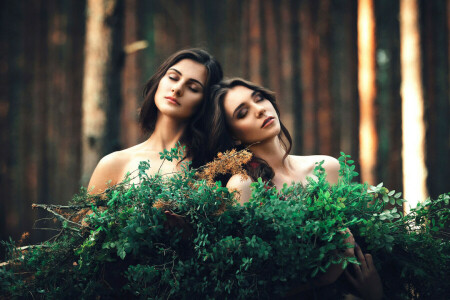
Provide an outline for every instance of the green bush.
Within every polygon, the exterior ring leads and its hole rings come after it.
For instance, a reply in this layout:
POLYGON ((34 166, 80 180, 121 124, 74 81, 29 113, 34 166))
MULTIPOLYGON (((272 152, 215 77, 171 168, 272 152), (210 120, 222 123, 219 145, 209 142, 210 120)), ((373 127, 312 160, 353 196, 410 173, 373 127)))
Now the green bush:
MULTIPOLYGON (((351 181, 357 174, 349 155, 342 154, 339 184, 330 186, 320 164, 315 169, 316 180, 310 179, 306 185, 295 184, 281 189, 271 188, 260 180, 252 184, 252 198, 243 206, 237 205, 233 194, 219 182, 212 184, 197 178, 185 162, 182 171, 171 176, 162 175, 148 176, 149 162, 142 162, 137 173, 141 185, 130 185, 131 176, 121 184, 110 188, 103 195, 90 197, 84 188, 72 201, 68 207, 44 206, 61 221, 61 230, 55 238, 38 246, 24 250, 16 247, 12 241, 2 243, 9 249, 8 263, 0 268, 0 292, 8 297, 59 298, 111 298, 130 297, 156 299, 197 297, 203 299, 265 299, 282 297, 291 289, 324 273, 331 264, 343 263, 343 267, 357 262, 355 258, 339 255, 349 246, 344 243, 344 229, 349 228, 364 251, 372 253, 383 282, 385 295, 387 299, 439 298, 450 294, 450 245, 448 236, 449 204, 450 194, 445 194, 434 200, 426 200, 404 217, 398 208, 403 204, 400 193, 388 190, 381 184, 375 187, 351 181), (167 227, 165 210, 169 210, 181 216, 192 226, 193 234, 187 239, 177 227, 167 227), (75 219, 87 208, 91 208, 84 222, 75 219)), ((349 286, 341 279, 334 286, 336 297, 349 291, 349 286)), ((161 153, 163 158, 170 160, 180 156, 179 148, 161 153)))

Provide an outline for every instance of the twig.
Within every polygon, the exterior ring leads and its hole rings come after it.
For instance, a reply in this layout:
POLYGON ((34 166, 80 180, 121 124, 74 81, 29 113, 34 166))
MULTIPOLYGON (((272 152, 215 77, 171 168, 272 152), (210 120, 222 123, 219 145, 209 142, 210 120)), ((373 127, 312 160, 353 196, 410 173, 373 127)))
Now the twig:
POLYGON ((33 227, 31 228, 37 230, 41 230, 56 231, 60 231, 63 229, 51 228, 45 228, 37 227, 33 227))
MULTIPOLYGON (((39 208, 43 208, 47 210, 49 209, 47 208, 54 209, 72 209, 89 208, 94 205, 95 206, 101 206, 107 203, 104 201, 106 203, 97 204, 93 203, 89 203, 81 205, 65 205, 45 204, 33 204, 32 207, 35 208, 35 207, 39 208)), ((43 218, 43 220, 45 219, 47 218, 43 218)))
MULTIPOLYGON (((43 244, 39 244, 37 245, 29 245, 15 248, 15 250, 20 251, 29 250, 27 249, 42 248, 49 248, 49 246, 43 244)), ((7 266, 17 260, 18 260, 18 258, 14 258, 4 262, 0 262, 0 267, 7 266)))
POLYGON ((50 246, 42 244, 38 244, 36 245, 28 245, 20 247, 15 248, 18 250, 24 250, 36 248, 49 248, 50 246))
MULTIPOLYGON (((72 221, 64 217, 56 212, 52 210, 51 205, 39 204, 33 204, 32 207, 35 208, 41 208, 46 210, 56 216, 56 218, 63 222, 66 222, 82 228, 86 227, 88 227, 83 225, 72 221)), ((66 227, 69 229, 77 232, 81 231, 79 229, 70 227, 66 227)))

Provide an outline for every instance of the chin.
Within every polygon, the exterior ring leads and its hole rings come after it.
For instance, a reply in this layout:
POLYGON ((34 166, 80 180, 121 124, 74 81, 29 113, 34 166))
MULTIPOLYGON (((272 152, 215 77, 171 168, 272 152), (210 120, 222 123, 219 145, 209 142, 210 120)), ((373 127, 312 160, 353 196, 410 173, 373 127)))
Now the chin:
POLYGON ((158 115, 163 115, 170 118, 182 121, 186 120, 190 117, 184 116, 186 115, 179 113, 182 111, 175 109, 177 108, 161 106, 163 107, 158 107, 158 115))

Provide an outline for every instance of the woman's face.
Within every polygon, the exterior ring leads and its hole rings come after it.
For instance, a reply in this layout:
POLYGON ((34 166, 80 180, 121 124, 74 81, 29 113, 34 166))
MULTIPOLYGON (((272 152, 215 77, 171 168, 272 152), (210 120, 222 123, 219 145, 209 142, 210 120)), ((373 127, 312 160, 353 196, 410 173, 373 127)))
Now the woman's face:
POLYGON ((155 103, 160 113, 164 114, 176 119, 183 120, 189 119, 194 113, 197 107, 203 99, 205 86, 207 78, 207 70, 205 66, 190 59, 183 59, 170 67, 160 81, 155 96, 155 103))
POLYGON ((248 88, 244 86, 236 86, 229 90, 225 96, 223 105, 225 110, 226 120, 231 130, 233 137, 241 142, 245 145, 249 145, 256 142, 260 142, 274 137, 279 134, 281 129, 279 120, 275 108, 269 100, 265 99, 261 93, 248 88))

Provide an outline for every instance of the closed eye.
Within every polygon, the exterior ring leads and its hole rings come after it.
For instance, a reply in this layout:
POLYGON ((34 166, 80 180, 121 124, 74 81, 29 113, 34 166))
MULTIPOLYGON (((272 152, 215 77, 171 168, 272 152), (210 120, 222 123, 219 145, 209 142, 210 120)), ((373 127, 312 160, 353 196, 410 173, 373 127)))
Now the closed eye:
POLYGON ((168 78, 173 81, 179 80, 178 79, 178 77, 176 75, 172 74, 171 74, 167 76, 169 77, 168 78))
POLYGON ((188 87, 192 92, 197 93, 202 92, 202 88, 197 81, 191 80, 189 80, 188 83, 188 87))
POLYGON ((247 108, 243 108, 239 110, 236 117, 238 118, 236 119, 241 119, 245 117, 247 114, 248 110, 247 108))
POLYGON ((265 100, 264 96, 259 92, 255 92, 253 96, 253 98, 255 102, 259 102, 265 100))
POLYGON ((189 88, 192 92, 197 93, 199 92, 199 89, 195 86, 190 86, 189 88))

